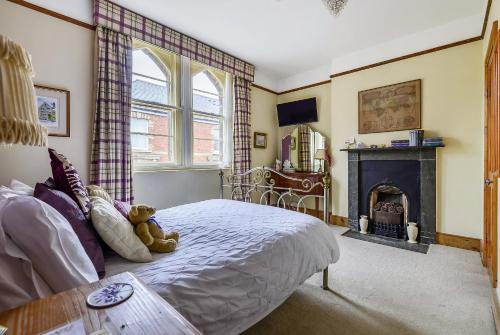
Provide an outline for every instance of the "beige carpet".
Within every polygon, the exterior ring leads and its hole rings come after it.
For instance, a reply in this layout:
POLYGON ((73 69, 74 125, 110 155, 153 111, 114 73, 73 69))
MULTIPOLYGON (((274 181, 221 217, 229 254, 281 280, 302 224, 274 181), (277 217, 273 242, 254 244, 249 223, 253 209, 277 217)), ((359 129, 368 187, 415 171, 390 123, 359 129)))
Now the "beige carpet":
MULTIPOLYGON (((454 248, 432 245, 427 255, 384 246, 339 236, 341 254, 339 262, 330 267, 330 292, 320 289, 321 275, 315 275, 308 280, 282 305, 264 319, 244 333, 245 335, 256 334, 332 334, 359 334, 368 335, 391 334, 465 334, 486 335, 495 334, 493 320, 490 307, 490 289, 487 274, 481 263, 479 253, 454 248)), ((339 227, 332 227, 338 235, 346 230, 339 227)))

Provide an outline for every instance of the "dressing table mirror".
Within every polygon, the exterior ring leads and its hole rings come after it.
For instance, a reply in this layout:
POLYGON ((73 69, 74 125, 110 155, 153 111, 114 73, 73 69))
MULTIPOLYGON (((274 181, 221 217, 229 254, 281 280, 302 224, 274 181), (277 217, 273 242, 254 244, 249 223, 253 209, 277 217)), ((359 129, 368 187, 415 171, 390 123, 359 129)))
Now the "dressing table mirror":
MULTIPOLYGON (((291 129, 291 131, 281 139, 280 152, 281 150, 281 160, 283 168, 282 173, 288 177, 297 178, 297 180, 309 179, 314 184, 323 182, 324 173, 324 162, 326 151, 326 137, 306 124, 300 124, 291 129)), ((275 180, 276 186, 286 188, 291 187, 293 188, 299 186, 295 181, 277 176, 275 180)), ((323 187, 318 186, 311 189, 307 194, 310 195, 319 195, 323 194, 323 187)), ((319 216, 319 202, 317 197, 315 197, 314 203, 315 215, 319 216)))
POLYGON ((315 173, 324 171, 322 161, 324 158, 324 151, 326 143, 326 138, 324 135, 305 124, 301 124, 292 129, 290 133, 282 138, 281 143, 281 161, 284 168, 284 172, 292 172, 315 173), (287 160, 290 164, 286 164, 287 160))

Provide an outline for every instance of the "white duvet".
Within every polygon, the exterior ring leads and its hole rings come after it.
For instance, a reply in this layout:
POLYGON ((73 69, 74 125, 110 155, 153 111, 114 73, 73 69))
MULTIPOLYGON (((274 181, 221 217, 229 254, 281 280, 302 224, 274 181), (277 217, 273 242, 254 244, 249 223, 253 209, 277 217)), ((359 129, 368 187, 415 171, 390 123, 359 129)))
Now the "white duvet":
POLYGON ((133 272, 164 298, 204 334, 238 334, 256 323, 277 307, 308 278, 338 260, 339 250, 334 234, 323 221, 308 215, 273 207, 226 200, 210 200, 158 211, 156 217, 165 230, 177 230, 180 234, 180 242, 176 251, 170 254, 156 254, 154 262, 146 264, 131 263, 115 256, 107 260, 106 269, 108 276, 125 271, 133 272))

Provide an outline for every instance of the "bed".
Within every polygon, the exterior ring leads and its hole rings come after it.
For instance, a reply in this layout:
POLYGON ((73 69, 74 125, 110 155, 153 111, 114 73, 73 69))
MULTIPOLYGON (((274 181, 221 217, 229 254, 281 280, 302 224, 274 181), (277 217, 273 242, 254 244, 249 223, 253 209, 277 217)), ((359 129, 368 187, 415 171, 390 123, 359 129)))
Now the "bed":
POLYGON ((263 318, 282 303, 308 278, 315 273, 327 269, 329 264, 336 262, 339 256, 339 249, 334 235, 324 222, 312 216, 282 208, 231 200, 215 199, 158 211, 156 216, 163 229, 179 231, 181 238, 177 250, 170 254, 156 254, 153 262, 145 264, 129 262, 117 256, 107 257, 106 268, 108 276, 127 271, 133 272, 166 300, 205 334, 239 334, 263 318))

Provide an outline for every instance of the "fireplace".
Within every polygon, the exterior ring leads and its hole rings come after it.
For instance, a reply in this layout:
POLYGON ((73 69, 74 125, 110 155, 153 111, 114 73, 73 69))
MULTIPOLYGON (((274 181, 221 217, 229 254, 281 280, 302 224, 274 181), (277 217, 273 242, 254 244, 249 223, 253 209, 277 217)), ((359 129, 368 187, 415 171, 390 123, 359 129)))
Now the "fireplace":
POLYGON ((348 164, 349 179, 348 183, 349 191, 349 215, 348 222, 352 232, 356 233, 360 231, 359 222, 360 215, 366 215, 369 219, 368 234, 360 237, 361 239, 403 248, 407 249, 416 248, 408 243, 406 228, 407 222, 415 222, 419 229, 417 240, 421 245, 427 245, 435 242, 436 226, 436 148, 424 147, 408 147, 410 148, 347 149, 349 157, 348 164))
POLYGON ((369 195, 369 201, 370 205, 369 212, 369 221, 372 225, 371 232, 377 235, 400 239, 405 239, 405 227, 408 222, 408 198, 402 190, 396 186, 383 184, 373 188, 369 195))

